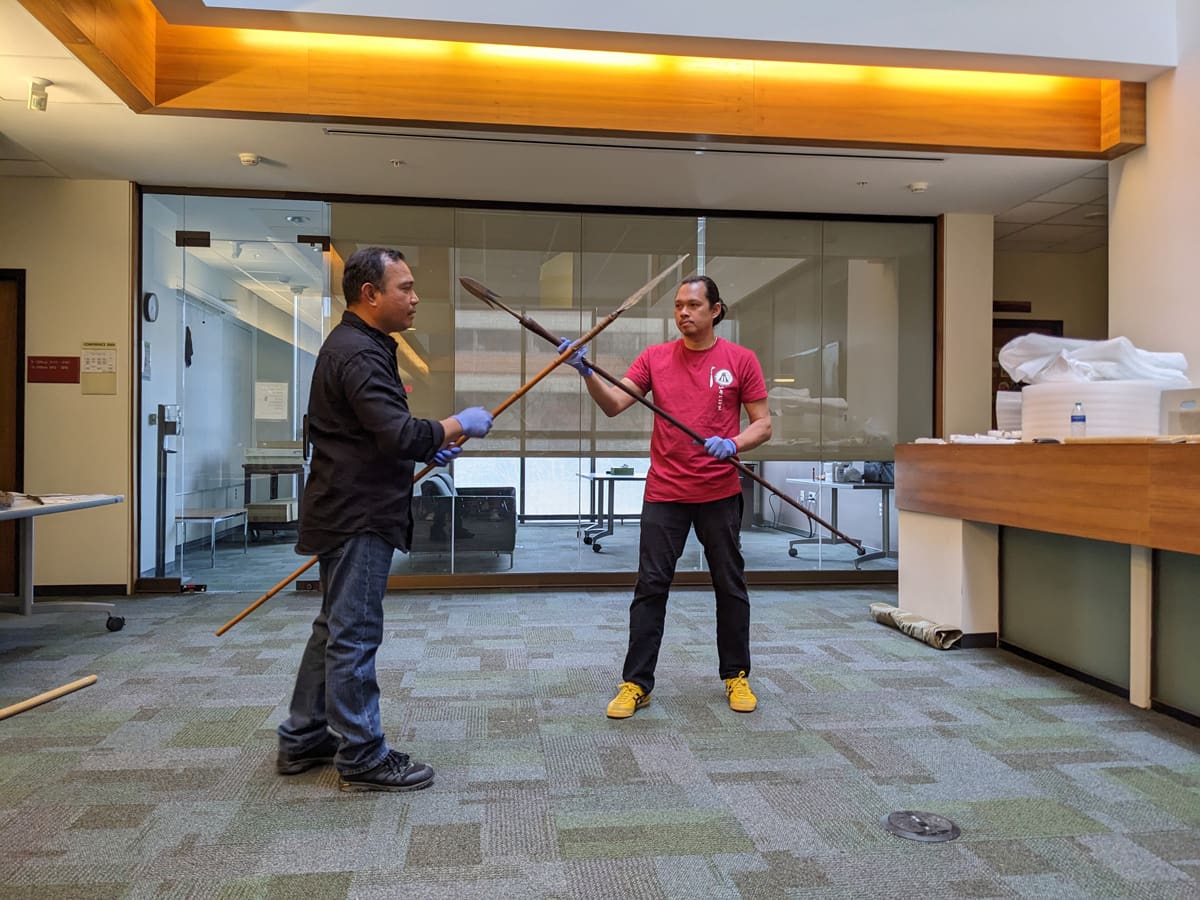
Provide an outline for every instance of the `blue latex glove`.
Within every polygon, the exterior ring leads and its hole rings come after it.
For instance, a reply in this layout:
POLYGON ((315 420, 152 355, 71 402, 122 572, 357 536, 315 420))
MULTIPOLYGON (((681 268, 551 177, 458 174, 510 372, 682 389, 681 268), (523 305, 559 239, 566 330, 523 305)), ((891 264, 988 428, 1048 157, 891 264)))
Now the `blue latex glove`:
POLYGON ((434 453, 432 457, 426 461, 433 465, 441 467, 448 465, 452 460, 461 454, 462 450, 462 446, 451 445, 440 449, 434 453))
MULTIPOLYGON (((587 363, 585 356, 585 348, 581 347, 566 359, 566 363, 577 370, 581 376, 587 377, 593 374, 593 370, 587 363)), ((568 338, 561 338, 557 348, 560 355, 575 342, 568 338)))
POLYGON ((485 437, 492 427, 493 417, 491 413, 482 407, 472 407, 455 414, 453 418, 457 419, 461 426, 464 434, 470 437, 485 437))
POLYGON ((704 443, 704 448, 707 453, 717 459, 722 460, 729 458, 737 453, 737 449, 736 445, 732 439, 713 436, 707 439, 704 443))

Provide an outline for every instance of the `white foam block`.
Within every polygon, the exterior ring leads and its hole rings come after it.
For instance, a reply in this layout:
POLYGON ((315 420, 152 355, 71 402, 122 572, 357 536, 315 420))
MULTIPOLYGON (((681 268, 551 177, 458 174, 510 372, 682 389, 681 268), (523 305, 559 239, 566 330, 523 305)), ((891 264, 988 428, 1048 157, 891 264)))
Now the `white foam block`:
POLYGON ((995 408, 997 429, 1005 431, 1019 431, 1022 426, 1021 414, 1022 392, 1018 391, 998 391, 996 395, 996 403, 995 408))
POLYGON ((1030 385, 1024 388, 1021 409, 1021 429, 1023 439, 1050 438, 1063 439, 1069 435, 1071 415, 1076 402, 1083 402, 1086 419, 1086 435, 1090 437, 1158 435, 1160 426, 1161 384, 1145 381, 1103 381, 1086 383, 1052 382, 1030 385))

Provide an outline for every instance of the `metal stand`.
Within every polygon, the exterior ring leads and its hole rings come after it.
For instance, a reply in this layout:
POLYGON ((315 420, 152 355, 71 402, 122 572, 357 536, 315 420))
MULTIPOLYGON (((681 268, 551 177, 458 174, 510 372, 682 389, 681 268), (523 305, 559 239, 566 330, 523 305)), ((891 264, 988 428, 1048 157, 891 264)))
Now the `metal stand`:
POLYGON ((170 405, 158 404, 157 409, 157 457, 155 559, 155 576, 161 578, 165 576, 165 546, 167 515, 167 456, 178 451, 167 448, 167 438, 180 433, 178 405, 170 405), (170 409, 172 418, 168 420, 168 411, 170 409))

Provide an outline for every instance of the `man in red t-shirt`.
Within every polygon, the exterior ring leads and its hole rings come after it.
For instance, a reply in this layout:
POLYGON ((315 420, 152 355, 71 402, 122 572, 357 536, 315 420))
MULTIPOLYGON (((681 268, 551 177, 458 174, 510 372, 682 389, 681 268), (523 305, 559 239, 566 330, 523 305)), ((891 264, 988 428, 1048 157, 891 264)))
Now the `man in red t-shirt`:
MULTIPOLYGON (((750 350, 716 337, 713 330, 727 312, 716 285, 708 276, 694 276, 683 280, 675 296, 674 319, 682 339, 647 347, 631 365, 622 382, 640 396, 653 393, 654 404, 700 434, 709 436, 702 446, 662 417, 655 417, 641 523, 638 578, 630 611, 630 633, 621 686, 606 710, 609 718, 626 718, 648 703, 664 629, 667 601, 676 566, 691 528, 703 546, 715 590, 719 668, 731 709, 740 712, 754 711, 757 701, 749 686, 749 603, 739 539, 743 500, 737 469, 727 461, 734 454, 754 449, 772 437, 765 382, 759 361, 750 350), (739 426, 743 407, 749 420, 745 430, 739 426)), ((594 376, 581 349, 567 361, 582 374, 589 394, 608 417, 617 416, 636 402, 630 395, 594 376)))

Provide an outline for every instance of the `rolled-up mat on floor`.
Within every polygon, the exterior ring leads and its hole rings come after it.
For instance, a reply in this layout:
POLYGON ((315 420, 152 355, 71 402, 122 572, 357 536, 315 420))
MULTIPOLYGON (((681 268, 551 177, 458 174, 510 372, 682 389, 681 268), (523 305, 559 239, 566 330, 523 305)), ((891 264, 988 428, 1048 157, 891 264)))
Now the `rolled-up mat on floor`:
POLYGON ((937 649, 949 649, 963 637, 961 629, 936 624, 914 613, 908 612, 883 602, 873 602, 869 607, 872 617, 877 621, 896 628, 904 633, 937 649))

